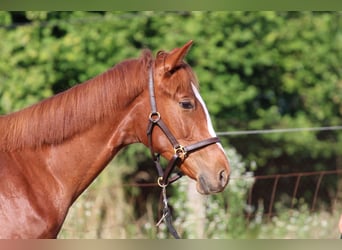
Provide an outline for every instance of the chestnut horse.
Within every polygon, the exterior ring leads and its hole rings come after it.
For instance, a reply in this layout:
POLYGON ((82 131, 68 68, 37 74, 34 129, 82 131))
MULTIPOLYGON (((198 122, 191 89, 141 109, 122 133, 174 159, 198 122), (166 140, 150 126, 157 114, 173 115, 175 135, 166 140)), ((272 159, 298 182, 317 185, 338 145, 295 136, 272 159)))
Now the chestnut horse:
MULTIPOLYGON (((159 51, 155 59, 149 50, 144 50, 140 58, 123 61, 107 71, 85 82, 27 108, 8 115, 0 116, 0 238, 55 238, 60 230, 69 208, 77 198, 101 172, 121 148, 133 143, 142 143, 149 147, 149 141, 146 131, 149 120, 156 115, 163 120, 164 124, 181 145, 191 145, 215 136, 207 109, 199 93, 197 80, 190 66, 184 62, 184 58, 192 44, 192 40, 182 47, 174 49, 170 52, 159 51), (149 83, 153 81, 155 105, 159 108, 156 113, 151 113, 149 83)), ((215 140, 202 146, 181 159, 179 167, 184 174, 197 181, 198 193, 207 194, 223 191, 228 182, 230 171, 229 163, 220 143, 215 140)), ((162 128, 156 125, 151 136, 153 143, 150 147, 167 159, 171 159, 175 153, 172 144, 162 128)))

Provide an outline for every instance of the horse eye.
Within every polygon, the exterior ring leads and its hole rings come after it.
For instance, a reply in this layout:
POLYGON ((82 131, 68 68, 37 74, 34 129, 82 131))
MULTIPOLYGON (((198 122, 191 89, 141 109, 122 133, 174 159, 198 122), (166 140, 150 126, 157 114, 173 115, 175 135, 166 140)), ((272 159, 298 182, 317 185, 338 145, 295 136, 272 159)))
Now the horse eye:
POLYGON ((182 101, 178 103, 180 104, 179 105, 184 109, 193 109, 194 107, 191 101, 182 101))

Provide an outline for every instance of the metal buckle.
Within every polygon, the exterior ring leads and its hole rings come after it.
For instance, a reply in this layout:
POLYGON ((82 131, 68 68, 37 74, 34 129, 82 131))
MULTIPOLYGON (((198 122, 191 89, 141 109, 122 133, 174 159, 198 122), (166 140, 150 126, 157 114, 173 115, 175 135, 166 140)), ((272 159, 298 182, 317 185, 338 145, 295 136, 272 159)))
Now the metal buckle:
POLYGON ((174 150, 175 154, 177 155, 183 160, 186 158, 187 154, 186 150, 185 149, 182 145, 179 145, 175 147, 174 150))

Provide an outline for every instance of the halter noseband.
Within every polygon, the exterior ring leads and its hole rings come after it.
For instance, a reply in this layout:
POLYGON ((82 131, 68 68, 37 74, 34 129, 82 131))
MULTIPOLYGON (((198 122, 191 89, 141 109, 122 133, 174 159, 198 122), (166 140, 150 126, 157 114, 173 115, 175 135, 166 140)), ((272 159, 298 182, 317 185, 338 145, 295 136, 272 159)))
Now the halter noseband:
POLYGON ((158 172, 158 178, 157 182, 159 186, 163 189, 162 191, 164 207, 163 210, 163 216, 157 224, 157 227, 163 219, 171 233, 175 238, 180 238, 176 231, 172 225, 171 221, 171 217, 167 203, 166 191, 166 187, 170 184, 182 177, 181 171, 171 178, 170 179, 171 174, 176 166, 180 166, 187 156, 191 153, 213 144, 220 142, 220 138, 216 137, 209 138, 190 145, 186 146, 181 145, 177 140, 163 121, 160 114, 157 110, 156 100, 154 90, 153 71, 151 66, 149 73, 149 94, 150 98, 151 112, 148 118, 149 121, 147 130, 148 144, 151 154, 158 172), (155 152, 153 148, 152 141, 152 134, 154 126, 157 126, 161 129, 168 139, 172 145, 174 150, 174 154, 170 160, 165 170, 161 167, 160 160, 160 154, 155 152))

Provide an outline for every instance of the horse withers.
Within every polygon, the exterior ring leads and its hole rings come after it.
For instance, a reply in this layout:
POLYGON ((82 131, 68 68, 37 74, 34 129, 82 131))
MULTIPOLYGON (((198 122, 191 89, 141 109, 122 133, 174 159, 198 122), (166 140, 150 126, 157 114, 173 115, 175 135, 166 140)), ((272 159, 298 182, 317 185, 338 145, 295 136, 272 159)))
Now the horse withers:
POLYGON ((132 143, 143 143, 153 151, 168 159, 174 158, 175 153, 180 160, 176 163, 184 174, 197 181, 197 189, 199 193, 206 194, 221 192, 228 183, 230 171, 229 162, 221 145, 216 138, 207 109, 199 93, 197 80, 190 66, 183 61, 192 44, 191 40, 182 47, 173 49, 171 52, 159 51, 154 59, 150 50, 144 50, 141 57, 124 61, 96 77, 31 106, 11 114, 0 116, 0 196, 0 238, 55 238, 60 230, 69 208, 78 197, 102 171, 119 150, 132 143), (156 124, 160 119, 164 126, 155 126, 149 135, 145 131, 151 121, 156 124))

